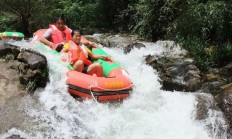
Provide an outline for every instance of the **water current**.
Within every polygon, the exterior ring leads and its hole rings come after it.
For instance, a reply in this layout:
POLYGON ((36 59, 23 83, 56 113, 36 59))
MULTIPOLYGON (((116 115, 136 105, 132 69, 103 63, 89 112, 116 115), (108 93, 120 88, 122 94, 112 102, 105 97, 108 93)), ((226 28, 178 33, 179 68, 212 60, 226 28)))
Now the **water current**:
MULTIPOLYGON (((197 103, 196 95, 201 95, 209 99, 212 99, 210 95, 202 93, 178 92, 163 91, 159 82, 159 77, 157 71, 153 70, 150 66, 145 64, 145 56, 149 54, 154 55, 162 55, 169 50, 160 43, 144 43, 147 47, 139 49, 135 48, 128 54, 124 54, 122 48, 103 48, 109 54, 125 68, 129 74, 129 78, 133 81, 134 87, 130 97, 121 102, 107 103, 98 103, 93 100, 89 100, 79 101, 75 99, 67 93, 66 76, 67 69, 64 64, 57 62, 58 56, 54 56, 49 53, 42 52, 47 58, 49 66, 49 79, 50 81, 44 89, 37 89, 34 95, 28 95, 24 101, 24 109, 27 119, 23 124, 25 128, 17 127, 13 127, 5 133, 0 134, 0 138, 4 139, 16 135, 22 138, 33 139, 55 138, 60 139, 133 139, 141 138, 139 139, 207 139, 226 138, 226 135, 222 131, 220 125, 224 122, 220 113, 215 110, 210 110, 208 116, 205 120, 196 120, 196 107, 197 103)), ((35 44, 26 44, 25 42, 24 47, 29 47, 38 51, 35 44)), ((183 53, 179 48, 172 52, 178 54, 183 53)))

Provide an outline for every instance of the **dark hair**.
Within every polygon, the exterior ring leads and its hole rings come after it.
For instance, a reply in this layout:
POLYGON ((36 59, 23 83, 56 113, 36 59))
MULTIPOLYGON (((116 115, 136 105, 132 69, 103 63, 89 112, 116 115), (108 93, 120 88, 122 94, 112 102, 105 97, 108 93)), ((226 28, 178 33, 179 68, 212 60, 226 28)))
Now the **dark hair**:
POLYGON ((58 18, 56 17, 53 18, 53 23, 55 23, 59 20, 65 21, 64 22, 65 24, 66 21, 64 15, 65 14, 61 14, 58 18))
POLYGON ((78 32, 81 34, 79 35, 82 35, 81 31, 79 29, 75 29, 73 30, 72 30, 71 34, 72 38, 74 34, 78 32))
POLYGON ((63 49, 64 45, 63 44, 59 44, 56 48, 56 51, 59 52, 63 49))

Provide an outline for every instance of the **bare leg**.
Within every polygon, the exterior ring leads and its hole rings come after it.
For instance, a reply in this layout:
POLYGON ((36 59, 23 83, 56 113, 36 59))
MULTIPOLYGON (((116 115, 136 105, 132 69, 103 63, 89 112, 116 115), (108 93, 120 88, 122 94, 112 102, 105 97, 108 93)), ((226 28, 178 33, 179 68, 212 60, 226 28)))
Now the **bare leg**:
POLYGON ((102 65, 98 63, 93 63, 95 64, 92 64, 88 67, 87 72, 87 74, 91 75, 95 74, 99 77, 103 77, 103 70, 102 65))
POLYGON ((82 72, 83 68, 84 68, 84 64, 82 60, 77 60, 79 61, 76 61, 73 65, 74 70, 79 71, 77 72, 82 72))

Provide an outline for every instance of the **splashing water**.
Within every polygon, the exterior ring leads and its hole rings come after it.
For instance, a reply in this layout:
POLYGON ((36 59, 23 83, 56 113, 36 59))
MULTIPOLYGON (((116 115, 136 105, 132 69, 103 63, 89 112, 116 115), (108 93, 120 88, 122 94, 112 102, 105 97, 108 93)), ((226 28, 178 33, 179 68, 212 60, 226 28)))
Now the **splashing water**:
MULTIPOLYGON (((224 124, 220 111, 211 110, 208 118, 203 121, 196 121, 195 118, 197 101, 195 95, 202 95, 207 98, 212 99, 209 95, 197 93, 175 92, 164 91, 160 90, 161 85, 158 81, 158 73, 149 66, 145 64, 144 57, 149 54, 154 55, 160 55, 167 51, 165 47, 158 43, 144 43, 147 48, 134 49, 126 55, 123 54, 123 50, 119 48, 104 48, 104 50, 123 66, 127 70, 134 85, 133 91, 129 98, 119 103, 97 103, 92 100, 78 101, 71 97, 67 91, 66 78, 66 74, 67 70, 64 64, 57 62, 58 56, 54 56, 49 53, 42 52, 47 58, 50 70, 49 75, 50 81, 44 89, 37 89, 33 96, 28 96, 25 102, 26 104, 25 110, 27 115, 33 122, 25 129, 12 128, 8 132, 1 134, 1 138, 6 138, 13 135, 17 135, 23 138, 42 138, 80 138, 103 139, 132 139, 136 138, 149 139, 153 138, 162 139, 197 139, 226 138, 226 133, 219 134, 219 123, 224 124), (212 125, 211 129, 207 128, 207 125, 212 125)), ((36 44, 24 44, 24 46, 37 50, 36 44)))

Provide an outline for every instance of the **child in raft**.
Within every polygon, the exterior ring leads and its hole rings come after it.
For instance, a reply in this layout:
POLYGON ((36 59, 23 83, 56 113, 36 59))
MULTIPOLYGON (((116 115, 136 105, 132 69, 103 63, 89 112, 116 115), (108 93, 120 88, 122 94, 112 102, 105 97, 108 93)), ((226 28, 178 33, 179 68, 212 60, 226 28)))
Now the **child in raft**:
POLYGON ((92 43, 84 43, 86 44, 81 43, 81 34, 80 30, 73 30, 71 34, 71 40, 69 40, 67 44, 63 47, 62 52, 68 52, 70 56, 70 64, 73 66, 74 70, 85 73, 91 75, 95 74, 95 75, 99 77, 103 77, 103 69, 101 64, 99 63, 92 63, 89 59, 89 58, 93 59, 97 59, 110 60, 111 62, 111 58, 107 56, 99 55, 93 53, 86 47, 94 44, 92 43))

